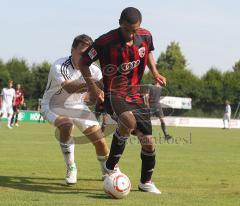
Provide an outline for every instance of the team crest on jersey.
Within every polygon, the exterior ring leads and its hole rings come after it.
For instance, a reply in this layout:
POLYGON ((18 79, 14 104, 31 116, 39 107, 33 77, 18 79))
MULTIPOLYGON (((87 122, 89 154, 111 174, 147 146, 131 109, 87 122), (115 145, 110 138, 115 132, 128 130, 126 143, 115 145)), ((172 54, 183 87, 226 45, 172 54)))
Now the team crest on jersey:
POLYGON ((145 55, 145 47, 140 47, 142 48, 138 48, 140 49, 138 50, 140 58, 143 58, 145 55))
POLYGON ((93 48, 88 52, 89 57, 92 59, 94 59, 97 55, 97 51, 93 48))

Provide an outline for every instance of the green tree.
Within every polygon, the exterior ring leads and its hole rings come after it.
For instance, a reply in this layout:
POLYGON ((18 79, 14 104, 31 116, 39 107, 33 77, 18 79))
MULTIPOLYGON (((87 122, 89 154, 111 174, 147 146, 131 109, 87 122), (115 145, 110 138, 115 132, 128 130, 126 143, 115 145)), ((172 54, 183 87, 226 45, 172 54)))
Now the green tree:
POLYGON ((211 68, 202 78, 203 90, 203 94, 201 98, 201 100, 202 108, 206 111, 210 113, 213 113, 218 110, 222 109, 223 101, 223 76, 221 72, 215 68, 211 68))
POLYGON ((9 72, 5 66, 5 65, 1 59, 0 60, 0 90, 4 87, 8 86, 7 85, 7 81, 12 77, 10 77, 10 73, 9 72))
POLYGON ((231 72, 225 72, 223 75, 223 98, 224 100, 228 99, 233 105, 237 105, 237 104, 240 100, 240 69, 239 71, 231 72))
POLYGON ((43 96, 48 79, 48 74, 50 70, 51 65, 47 62, 43 62, 43 63, 36 65, 34 65, 32 69, 33 75, 34 85, 34 92, 33 96, 36 100, 37 99, 43 96))
POLYGON ((235 72, 240 71, 240 60, 238 61, 237 61, 233 67, 233 69, 235 72))
POLYGON ((10 75, 10 78, 13 80, 14 84, 19 84, 17 83, 24 84, 25 82, 25 77, 29 75, 30 75, 30 70, 25 60, 24 59, 20 59, 14 58, 7 62, 5 66, 8 71, 10 75))
POLYGON ((165 54, 164 52, 162 53, 161 54, 157 61, 157 65, 158 69, 162 70, 165 69, 173 70, 180 69, 185 69, 186 67, 186 60, 180 49, 179 43, 175 42, 171 42, 169 46, 168 44, 165 54))

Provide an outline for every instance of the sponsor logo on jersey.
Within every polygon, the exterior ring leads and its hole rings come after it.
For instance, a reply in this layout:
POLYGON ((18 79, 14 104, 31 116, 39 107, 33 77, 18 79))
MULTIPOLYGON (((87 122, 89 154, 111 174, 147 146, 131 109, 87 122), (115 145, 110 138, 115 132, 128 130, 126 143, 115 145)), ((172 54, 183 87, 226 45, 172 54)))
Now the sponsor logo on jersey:
POLYGON ((137 61, 127 62, 129 63, 124 63, 120 65, 117 67, 116 65, 110 64, 106 65, 106 66, 103 71, 104 71, 104 75, 109 76, 115 75, 118 72, 116 71, 120 72, 120 73, 125 75, 129 73, 135 68, 139 66, 140 62, 140 60, 135 60, 137 61))
POLYGON ((93 48, 88 52, 89 57, 92 59, 94 59, 97 55, 97 51, 93 48))
POLYGON ((140 58, 143 58, 145 55, 145 47, 140 47, 142 48, 138 48, 140 49, 138 50, 140 58))
POLYGON ((129 63, 124 63, 119 66, 119 72, 121 72, 123 74, 127 74, 135 68, 139 66, 140 62, 140 60, 135 60, 137 61, 127 62, 129 63))

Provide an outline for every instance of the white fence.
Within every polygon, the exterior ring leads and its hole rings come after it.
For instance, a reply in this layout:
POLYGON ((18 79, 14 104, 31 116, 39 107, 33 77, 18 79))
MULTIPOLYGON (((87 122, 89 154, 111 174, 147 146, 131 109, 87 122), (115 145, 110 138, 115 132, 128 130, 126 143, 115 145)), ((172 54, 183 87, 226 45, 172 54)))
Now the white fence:
MULTIPOLYGON (((223 128, 223 121, 222 119, 214 118, 202 118, 184 117, 165 117, 165 119, 166 125, 170 126, 189 127, 198 127, 215 128, 223 128)), ((230 122, 230 128, 240 128, 240 120, 234 119, 233 118, 230 122)), ((158 125, 160 124, 159 119, 154 118, 153 120, 152 118, 152 124, 154 125, 158 125)))

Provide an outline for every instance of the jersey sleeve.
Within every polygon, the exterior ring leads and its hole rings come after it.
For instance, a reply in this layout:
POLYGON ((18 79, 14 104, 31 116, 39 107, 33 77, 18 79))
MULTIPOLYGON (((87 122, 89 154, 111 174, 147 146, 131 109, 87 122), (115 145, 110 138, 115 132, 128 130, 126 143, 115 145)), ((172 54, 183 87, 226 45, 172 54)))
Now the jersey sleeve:
POLYGON ((102 75, 101 69, 95 64, 93 64, 95 63, 91 64, 89 68, 90 68, 91 74, 94 79, 98 81, 99 81, 103 78, 102 75))
POLYGON ((58 83, 60 85, 67 80, 70 80, 69 70, 64 65, 56 64, 52 66, 52 79, 55 79, 58 83))
POLYGON ((84 65, 85 63, 85 65, 89 66, 98 59, 100 54, 101 48, 98 44, 96 40, 83 54, 82 57, 82 61, 84 65))
POLYGON ((154 50, 153 39, 152 40, 152 35, 149 35, 148 39, 148 43, 149 51, 150 52, 154 50))

